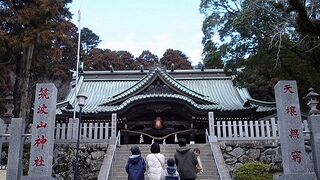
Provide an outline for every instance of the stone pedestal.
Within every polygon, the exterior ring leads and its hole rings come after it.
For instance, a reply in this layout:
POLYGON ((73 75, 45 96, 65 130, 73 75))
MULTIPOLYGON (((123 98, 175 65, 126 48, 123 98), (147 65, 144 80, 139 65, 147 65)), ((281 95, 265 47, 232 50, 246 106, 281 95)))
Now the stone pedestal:
POLYGON ((299 173, 295 173, 293 174, 289 174, 283 175, 277 178, 277 180, 317 180, 314 173, 303 173, 299 174, 301 173, 297 174, 299 173))
POLYGON ((7 180, 20 180, 22 175, 22 158, 23 146, 24 140, 23 142, 22 133, 23 135, 25 129, 24 122, 21 118, 13 118, 11 122, 9 133, 10 131, 10 134, 9 147, 7 173, 7 180))
POLYGON ((20 179, 25 180, 54 180, 56 179, 50 176, 45 176, 33 177, 25 176, 20 179))
MULTIPOLYGON (((4 121, 0 118, 0 134, 4 134, 5 132, 5 128, 6 126, 4 121)), ((0 165, 2 165, 1 156, 2 150, 2 146, 4 139, 4 138, 0 136, 0 165)))
POLYGON ((317 178, 320 179, 320 115, 310 115, 308 118, 310 129, 312 133, 311 134, 311 140, 313 159, 314 167, 317 178))

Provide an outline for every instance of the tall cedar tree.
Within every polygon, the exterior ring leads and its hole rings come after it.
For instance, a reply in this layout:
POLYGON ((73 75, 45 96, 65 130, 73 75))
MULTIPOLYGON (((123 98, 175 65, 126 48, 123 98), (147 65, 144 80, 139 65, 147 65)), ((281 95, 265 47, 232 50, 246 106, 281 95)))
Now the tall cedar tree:
POLYGON ((57 46, 58 42, 63 41, 70 38, 64 33, 69 30, 73 24, 69 22, 71 14, 66 6, 72 0, 30 0, 26 1, 18 0, 5 0, 0 3, 0 39, 5 42, 8 53, 14 61, 16 65, 16 79, 14 87, 14 117, 20 117, 24 119, 28 122, 28 115, 30 108, 31 99, 29 85, 31 74, 31 65, 43 61, 39 58, 44 52, 57 46))

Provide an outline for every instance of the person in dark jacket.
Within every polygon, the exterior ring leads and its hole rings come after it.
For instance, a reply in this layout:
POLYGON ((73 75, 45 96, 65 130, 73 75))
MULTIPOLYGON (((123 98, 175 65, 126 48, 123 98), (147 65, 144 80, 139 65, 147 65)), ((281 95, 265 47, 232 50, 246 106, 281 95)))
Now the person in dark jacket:
POLYGON ((180 138, 178 142, 179 146, 179 147, 176 151, 174 156, 177 167, 180 177, 181 180, 195 180, 197 176, 196 172, 197 158, 197 157, 194 152, 193 149, 186 147, 186 139, 184 138, 180 138))
POLYGON ((129 156, 128 161, 125 168, 127 173, 128 173, 128 180, 144 180, 144 174, 146 170, 146 164, 144 159, 141 155, 141 154, 140 150, 138 146, 134 146, 130 149, 132 154, 133 155, 129 156))

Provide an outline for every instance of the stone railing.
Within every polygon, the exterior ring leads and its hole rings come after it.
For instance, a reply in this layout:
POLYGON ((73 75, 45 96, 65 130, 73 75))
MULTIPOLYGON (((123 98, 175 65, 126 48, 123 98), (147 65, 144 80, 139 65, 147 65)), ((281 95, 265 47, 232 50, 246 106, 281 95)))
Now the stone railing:
POLYGON ((217 168, 218 173, 220 180, 231 180, 231 175, 230 177, 229 171, 226 165, 219 145, 216 137, 214 136, 210 136, 207 130, 206 131, 206 143, 210 145, 211 150, 214 161, 217 168))
MULTIPOLYGON (((278 122, 277 118, 273 117, 272 118, 255 120, 256 121, 250 120, 238 120, 218 119, 214 120, 214 134, 218 140, 262 140, 279 139, 278 122)), ((310 132, 308 125, 307 120, 303 120, 302 124, 303 130, 306 134, 308 139, 308 132, 310 132)))
POLYGON ((109 146, 107 154, 105 154, 103 162, 101 166, 100 171, 98 176, 98 180, 106 180, 112 177, 113 166, 114 162, 116 159, 116 153, 117 153, 116 149, 119 145, 120 147, 120 139, 121 135, 119 130, 116 138, 112 138, 110 144, 109 142, 109 146))

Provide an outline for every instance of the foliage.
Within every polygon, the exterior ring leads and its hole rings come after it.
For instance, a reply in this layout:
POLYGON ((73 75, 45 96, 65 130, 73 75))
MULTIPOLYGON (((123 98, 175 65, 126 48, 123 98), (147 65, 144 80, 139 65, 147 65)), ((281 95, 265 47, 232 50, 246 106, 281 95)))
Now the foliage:
POLYGON ((137 68, 134 57, 130 52, 126 51, 117 51, 117 53, 120 59, 120 61, 124 63, 124 67, 121 69, 126 70, 130 70, 137 69, 137 68))
POLYGON ((286 9, 286 13, 296 12, 297 13, 296 22, 297 26, 297 30, 303 34, 308 35, 306 34, 320 36, 320 19, 316 19, 317 17, 319 18, 319 5, 320 7, 319 1, 311 0, 307 1, 293 0, 288 0, 288 5, 286 9), (309 16, 308 14, 308 10, 310 14, 309 16))
POLYGON ((214 45, 214 43, 210 40, 206 42, 204 46, 204 51, 203 53, 204 57, 203 61, 205 65, 206 68, 216 69, 223 68, 223 63, 221 54, 214 45))
POLYGON ((170 69, 172 64, 173 64, 175 69, 192 69, 192 66, 190 61, 189 61, 187 56, 180 51, 179 50, 167 49, 165 53, 164 53, 162 58, 160 59, 160 63, 168 69, 170 69))
POLYGON ((135 61, 138 66, 143 65, 144 67, 144 69, 149 69, 154 66, 155 63, 158 62, 158 56, 152 53, 148 50, 144 50, 135 60, 135 61))
MULTIPOLYGON (((318 37, 308 35, 300 34, 301 30, 297 26, 297 21, 294 19, 295 15, 287 11, 295 0, 286 2, 276 3, 276 1, 269 1, 231 0, 224 1, 216 0, 202 0, 200 6, 200 12, 206 16, 202 28, 204 35, 203 40, 204 50, 203 54, 215 53, 218 60, 220 56, 225 62, 225 72, 238 76, 234 79, 236 85, 248 88, 254 98, 265 100, 273 100, 273 86, 281 79, 292 79, 297 80, 299 91, 301 97, 307 93, 307 89, 312 86, 319 90, 320 88, 319 81, 316 77, 320 76, 320 70, 316 68, 320 66, 319 45, 320 41, 318 37), (242 69, 241 73, 235 71, 239 68, 242 69), (218 35, 219 40, 214 42, 218 35)), ((319 11, 315 9, 320 5, 318 1, 305 1, 304 9, 314 17, 319 17, 319 11)))
POLYGON ((239 168, 235 173, 235 180, 271 180, 273 179, 273 175, 272 174, 268 172, 270 167, 266 164, 258 162, 248 162, 250 163, 246 163, 239 168))
POLYGON ((82 49, 84 49, 85 53, 86 54, 87 54, 94 48, 96 48, 101 41, 98 35, 97 35, 91 30, 85 27, 81 31, 81 41, 82 49))
POLYGON ((33 78, 32 66, 36 68, 39 62, 47 64, 43 62, 43 58, 49 59, 47 52, 51 51, 59 54, 61 46, 61 42, 67 42, 70 37, 65 35, 65 31, 69 31, 71 23, 69 21, 71 14, 66 6, 72 0, 49 0, 9 1, 5 0, 0 2, 0 38, 2 42, 2 49, 5 49, 4 54, 1 58, 10 58, 15 64, 16 73, 17 77, 15 82, 14 93, 14 104, 15 108, 14 112, 14 116, 23 118, 27 120, 31 101, 29 91, 30 78, 33 78))

